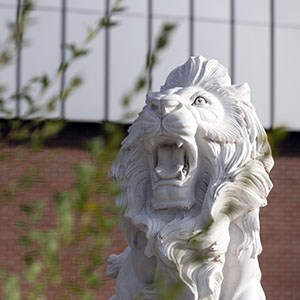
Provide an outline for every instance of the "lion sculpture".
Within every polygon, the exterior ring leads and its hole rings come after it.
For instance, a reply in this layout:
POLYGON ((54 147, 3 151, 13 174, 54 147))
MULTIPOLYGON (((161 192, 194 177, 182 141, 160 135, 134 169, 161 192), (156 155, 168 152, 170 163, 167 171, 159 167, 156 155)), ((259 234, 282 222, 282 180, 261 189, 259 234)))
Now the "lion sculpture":
POLYGON ((111 178, 119 181, 122 192, 115 200, 117 206, 122 208, 122 215, 120 221, 120 229, 129 246, 121 255, 111 255, 108 260, 107 275, 116 279, 116 295, 110 299, 128 300, 137 299, 161 299, 161 293, 169 293, 173 295, 162 299, 197 300, 263 300, 265 296, 260 283, 261 275, 257 257, 262 251, 259 233, 259 208, 267 204, 266 198, 272 187, 268 174, 273 165, 273 161, 266 134, 250 101, 250 90, 248 84, 233 85, 226 69, 215 60, 208 60, 201 56, 190 58, 185 64, 174 69, 169 75, 159 92, 148 92, 145 106, 130 128, 129 133, 122 143, 122 147, 110 173, 111 178))

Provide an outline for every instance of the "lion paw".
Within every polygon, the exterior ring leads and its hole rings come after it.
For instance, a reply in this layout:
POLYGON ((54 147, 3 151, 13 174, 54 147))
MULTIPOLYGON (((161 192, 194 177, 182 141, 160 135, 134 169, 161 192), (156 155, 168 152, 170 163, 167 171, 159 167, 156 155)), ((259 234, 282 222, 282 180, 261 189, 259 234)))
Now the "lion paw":
POLYGON ((106 273, 108 277, 115 278, 117 277, 122 266, 122 264, 119 258, 119 255, 112 254, 114 255, 110 255, 107 262, 107 268, 106 273))
POLYGON ((106 275, 109 277, 113 278, 117 278, 118 275, 124 263, 124 262, 128 255, 130 251, 130 248, 128 247, 119 255, 113 254, 109 256, 107 262, 107 266, 106 275))

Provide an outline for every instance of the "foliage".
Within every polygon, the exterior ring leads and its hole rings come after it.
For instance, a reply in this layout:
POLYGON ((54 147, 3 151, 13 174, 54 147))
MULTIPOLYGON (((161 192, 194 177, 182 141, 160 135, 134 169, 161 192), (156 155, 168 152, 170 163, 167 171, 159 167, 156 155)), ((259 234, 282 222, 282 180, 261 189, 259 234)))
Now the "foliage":
MULTIPOLYGON (((46 299, 47 289, 57 286, 63 287, 61 299, 94 299, 103 279, 99 267, 104 261, 104 251, 110 243, 109 235, 117 222, 118 212, 107 198, 120 192, 116 184, 100 185, 101 180, 105 182, 107 171, 124 134, 118 125, 108 123, 103 126, 106 137, 91 140, 85 145, 90 155, 90 163, 78 162, 74 167, 76 178, 75 184, 71 189, 53 194, 56 221, 55 226, 46 229, 42 225, 45 214, 50 204, 38 199, 21 204, 20 209, 25 214, 25 220, 14 222, 20 232, 20 242, 25 251, 24 259, 25 267, 23 274, 11 274, 0 268, 0 280, 3 288, 4 300, 19 300, 23 294, 28 299, 46 299), (76 261, 73 272, 78 274, 76 281, 65 278, 63 261, 69 261, 76 261), (19 284, 22 279, 26 282, 27 287, 24 292, 19 284), (74 258, 74 253, 72 249, 78 249, 74 258)), ((64 89, 48 97, 47 93, 68 69, 79 59, 89 54, 89 45, 103 29, 117 25, 112 19, 114 15, 124 11, 120 1, 116 1, 107 15, 100 19, 94 28, 88 28, 87 34, 80 45, 72 44, 64 45, 69 53, 68 59, 60 64, 54 74, 42 74, 35 76, 23 85, 19 93, 6 96, 6 87, 0 84, 0 114, 8 119, 8 128, 1 128, 2 139, 0 146, 3 148, 13 140, 24 141, 29 140, 33 150, 39 150, 45 140, 55 136, 65 127, 65 121, 46 120, 47 114, 54 112, 57 106, 68 99, 84 81, 80 76, 76 75, 69 79, 64 89), (22 101, 27 104, 26 112, 16 119, 10 105, 16 101, 22 101)), ((165 49, 176 26, 171 23, 166 23, 162 27, 153 49, 148 55, 145 66, 131 88, 121 100, 126 110, 124 118, 130 117, 130 104, 134 95, 143 91, 151 84, 151 74, 153 69, 159 62, 159 54, 165 49)), ((8 39, 0 50, 0 71, 4 70, 15 58, 17 51, 27 44, 25 37, 30 23, 30 13, 34 7, 34 1, 24 0, 17 21, 10 24, 8 39)), ((7 185, 0 192, 0 206, 13 202, 17 195, 23 193, 42 181, 36 166, 32 166, 26 173, 7 185)), ((180 282, 171 289, 165 289, 162 277, 158 273, 155 282, 155 288, 159 299, 175 299, 180 293, 182 286, 180 282)), ((196 249, 201 249, 201 243, 213 224, 213 220, 209 220, 200 233, 191 239, 190 246, 196 249)), ((285 130, 279 129, 267 133, 272 149, 285 135, 285 130)), ((194 259, 201 263, 209 258, 208 253, 198 251, 194 259)), ((236 209, 231 203, 223 213, 230 216, 236 209)), ((10 154, 3 150, 0 155, 0 162, 8 158, 10 154)))
POLYGON ((286 129, 283 127, 276 127, 278 128, 274 128, 274 129, 267 132, 268 139, 270 146, 271 147, 273 156, 275 156, 279 154, 278 147, 278 145, 288 137, 288 133, 286 129))
POLYGON ((123 96, 122 103, 125 109, 127 108, 127 113, 126 111, 123 118, 126 120, 132 116, 132 112, 130 112, 130 104, 133 96, 138 93, 145 90, 148 86, 147 85, 151 86, 151 76, 153 68, 158 64, 159 60, 159 55, 162 50, 169 44, 170 38, 172 33, 176 27, 176 23, 164 23, 158 36, 156 40, 154 49, 148 54, 146 64, 140 75, 138 76, 132 89, 123 96))
POLYGON ((110 185, 99 185, 108 170, 111 157, 116 152, 111 149, 116 149, 120 143, 112 143, 108 150, 100 145, 104 142, 98 138, 89 142, 88 149, 92 159, 90 163, 79 163, 75 165, 76 180, 74 188, 53 195, 57 222, 55 227, 43 229, 41 225, 43 215, 47 209, 47 204, 41 201, 34 201, 22 205, 21 209, 27 217, 25 222, 17 224, 22 234, 19 240, 27 251, 24 258, 26 266, 24 276, 30 288, 27 293, 28 299, 44 299, 47 286, 56 285, 64 286, 68 289, 64 293, 65 299, 72 299, 73 294, 77 295, 82 299, 94 299, 97 290, 101 284, 102 280, 99 267, 104 261, 103 251, 109 244, 109 234, 115 226, 117 219, 117 212, 110 202, 106 201, 106 196, 113 192, 114 187, 110 185), (74 265, 74 272, 79 274, 79 281, 69 281, 64 277, 63 270, 65 264, 77 258, 78 263, 74 265), (71 253, 74 248, 79 249, 73 257, 64 253, 71 253), (107 161, 106 166, 103 161, 107 161))
MULTIPOLYGON (((38 197, 21 203, 20 209, 24 216, 21 220, 13 220, 20 233, 20 243, 25 250, 24 261, 25 266, 22 274, 11 274, 0 267, 0 278, 4 300, 18 300, 22 298, 39 300, 46 299, 47 291, 53 287, 61 287, 62 291, 59 299, 95 299, 96 293, 103 281, 99 267, 104 261, 104 251, 110 243, 109 235, 115 226, 119 213, 110 201, 110 197, 120 192, 117 184, 98 184, 102 182, 106 183, 107 172, 120 144, 123 134, 121 127, 115 124, 107 123, 102 126, 104 138, 96 138, 87 142, 86 148, 90 155, 89 162, 79 162, 73 167, 76 178, 73 188, 53 194, 53 203, 48 203, 38 197), (55 221, 51 228, 43 225, 45 214, 54 205, 55 221), (65 277, 64 268, 69 261, 76 278, 71 280, 65 277), (21 282, 25 283, 25 290, 21 282)), ((68 59, 60 64, 53 75, 42 73, 28 80, 21 88, 19 92, 7 96, 6 86, 0 84, 0 115, 7 119, 6 123, 1 124, 0 161, 6 160, 11 155, 5 148, 13 141, 29 142, 32 150, 41 151, 44 141, 55 136, 63 130, 66 123, 62 120, 47 120, 47 116, 54 111, 59 104, 67 100, 84 81, 78 74, 69 79, 64 88, 48 97, 51 88, 76 61, 89 54, 89 45, 104 28, 118 25, 111 19, 115 14, 124 12, 121 1, 117 0, 107 14, 99 20, 94 28, 88 28, 87 35, 80 45, 70 44, 65 46, 69 54, 68 59), (17 101, 26 102, 26 110, 19 116, 14 115, 11 105, 17 101)), ((26 34, 31 23, 31 12, 34 8, 34 0, 23 0, 16 21, 10 24, 8 38, 0 49, 0 71, 2 71, 14 61, 19 50, 27 45, 26 34)), ((39 174, 38 166, 33 165, 23 174, 0 190, 0 209, 5 205, 13 203, 18 195, 21 195, 43 181, 39 174)), ((127 107, 132 96, 148 86, 150 79, 149 75, 158 60, 159 53, 167 46, 171 33, 175 27, 173 24, 165 24, 158 38, 154 50, 150 53, 144 70, 123 102, 127 107)))
MULTIPOLYGON (((68 190, 52 194, 56 221, 55 226, 44 228, 43 223, 44 217, 51 204, 37 198, 21 204, 20 209, 26 218, 14 222, 20 233, 20 242, 25 251, 24 260, 25 268, 23 274, 15 275, 0 268, 0 279, 5 300, 20 300, 22 295, 29 299, 46 299, 47 291, 53 287, 63 287, 61 299, 95 299, 96 293, 103 281, 99 267, 105 260, 103 251, 110 245, 109 235, 117 222, 118 212, 107 198, 120 192, 117 184, 99 185, 100 181, 106 183, 106 175, 123 135, 121 128, 114 124, 107 123, 102 127, 106 138, 95 138, 87 143, 86 148, 90 155, 89 163, 78 162, 74 167, 76 178, 74 186, 68 190), (72 271, 78 275, 74 281, 64 277, 64 262, 72 262, 74 268, 72 271), (24 292, 20 285, 21 280, 25 281, 27 287, 24 292), (75 255, 73 249, 78 249, 75 255)), ((8 128, 1 128, 1 139, 0 146, 3 150, 11 141, 29 141, 33 150, 40 150, 44 141, 57 135, 66 125, 63 120, 55 121, 46 119, 47 115, 55 110, 58 105, 68 99, 84 81, 80 76, 76 75, 69 79, 63 90, 48 96, 48 92, 70 67, 80 59, 89 54, 89 45, 103 29, 117 25, 112 19, 114 15, 124 11, 120 1, 116 1, 107 15, 100 19, 94 28, 88 28, 86 36, 80 45, 72 44, 64 45, 69 53, 68 58, 58 66, 54 74, 40 74, 27 81, 18 93, 6 96, 6 87, 0 83, 0 114, 8 119, 8 128), (26 111, 16 119, 10 104, 22 100, 26 105, 26 111)), ((123 118, 131 117, 130 106, 133 96, 151 86, 151 74, 153 69, 159 62, 159 55, 169 43, 170 37, 176 26, 171 23, 164 23, 154 45, 154 49, 149 53, 144 67, 130 90, 123 96, 122 103, 126 111, 123 118)), ((30 25, 30 14, 34 7, 34 1, 24 0, 16 22, 10 23, 8 39, 0 49, 0 72, 15 60, 19 48, 27 46, 26 33, 30 25)), ((0 190, 0 207, 13 202, 15 198, 43 180, 39 175, 39 169, 33 165, 27 172, 0 190)), ((166 289, 163 284, 164 280, 158 273, 155 280, 155 287, 158 299, 175 299, 180 293, 182 286, 180 282, 171 289, 166 289)), ((190 247, 201 250, 201 244, 213 224, 213 220, 209 220, 201 232, 190 239, 190 247)), ((279 129, 267 133, 272 149, 285 135, 285 130, 279 129)), ((196 262, 202 262, 209 258, 205 251, 198 251, 195 256, 196 262)), ((224 214, 230 216, 237 209, 230 203, 224 214)), ((0 162, 8 158, 10 154, 5 150, 0 153, 0 162)))
MULTIPOLYGON (((80 75, 75 75, 69 79, 64 88, 49 97, 47 93, 61 78, 66 71, 79 59, 85 56, 89 53, 89 47, 91 43, 104 28, 117 25, 110 20, 114 15, 123 11, 124 9, 121 5, 121 0, 116 0, 110 11, 98 21, 94 28, 88 28, 87 35, 79 45, 71 44, 64 45, 66 49, 69 53, 66 60, 61 63, 53 74, 42 74, 32 77, 24 84, 19 92, 6 97, 4 96, 5 86, 0 85, 0 115, 10 118, 9 124, 10 130, 3 138, 0 146, 4 146, 9 141, 13 139, 22 140, 31 139, 31 145, 36 149, 39 148, 44 140, 54 136, 64 128, 64 122, 55 122, 46 120, 47 116, 55 111, 59 103, 63 102, 83 84, 83 79, 80 75), (15 116, 13 109, 10 108, 15 101, 21 101, 26 104, 26 110, 19 116, 15 116), (26 123, 25 120, 32 120, 26 123)), ((4 44, 3 49, 0 49, 0 70, 8 66, 16 57, 18 50, 27 44, 25 39, 27 31, 31 23, 30 13, 34 8, 34 1, 30 0, 24 0, 17 18, 16 22, 10 24, 10 30, 8 39, 4 44)))
MULTIPOLYGON (((20 242, 26 250, 24 256, 25 268, 21 277, 14 274, 9 274, 1 269, 1 278, 3 285, 3 296, 7 299, 21 299, 21 293, 26 293, 26 299, 45 299, 45 291, 52 285, 64 285, 68 290, 63 292, 65 299, 73 299, 73 294, 78 295, 80 299, 92 299, 101 283, 101 276, 98 266, 104 262, 103 250, 109 243, 108 234, 116 224, 117 212, 106 198, 115 187, 99 185, 106 175, 110 163, 121 138, 121 130, 115 125, 111 124, 107 134, 106 148, 103 140, 97 139, 89 142, 88 147, 91 159, 90 163, 78 163, 75 167, 76 181, 73 189, 59 193, 53 194, 57 223, 53 228, 43 228, 42 223, 44 215, 50 204, 34 199, 30 202, 21 204, 20 209, 26 216, 25 221, 14 221, 21 233, 20 242), (80 279, 76 282, 64 282, 62 256, 76 246, 80 249, 74 272, 78 272, 80 279), (26 292, 20 290, 20 278, 26 281, 27 287, 26 292)), ((88 54, 87 48, 89 44, 104 27, 113 26, 109 21, 110 17, 115 13, 123 11, 118 0, 107 15, 100 20, 94 29, 89 29, 88 36, 79 47, 72 44, 66 46, 70 53, 70 58, 58 67, 56 72, 51 76, 44 74, 31 78, 22 88, 19 94, 13 94, 6 98, 4 97, 5 87, 1 85, 0 96, 0 113, 8 118, 13 117, 13 112, 8 107, 12 101, 23 101, 27 103, 27 110, 20 118, 8 120, 8 128, 2 128, 2 149, 13 140, 29 140, 34 150, 39 150, 42 145, 43 141, 58 134, 65 125, 63 121, 47 121, 44 117, 55 109, 59 101, 65 101, 83 81, 78 75, 71 78, 62 91, 43 101, 43 97, 68 68, 81 57, 88 54)), ((2 70, 13 61, 19 48, 24 46, 24 36, 30 22, 30 13, 34 6, 33 1, 25 0, 15 23, 10 24, 10 30, 9 37, 0 53, 0 66, 2 70)), ((39 182, 38 171, 34 165, 27 173, 7 185, 1 191, 1 204, 11 203, 17 194, 21 194, 39 182)), ((8 151, 3 151, 0 159, 5 160, 9 155, 8 151)))

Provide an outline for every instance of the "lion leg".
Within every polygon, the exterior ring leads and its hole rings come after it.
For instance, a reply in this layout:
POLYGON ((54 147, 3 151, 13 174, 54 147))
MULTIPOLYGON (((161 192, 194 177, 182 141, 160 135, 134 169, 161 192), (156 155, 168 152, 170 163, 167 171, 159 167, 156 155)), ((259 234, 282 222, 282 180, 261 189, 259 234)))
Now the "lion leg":
POLYGON ((236 224, 232 223, 230 227, 231 240, 226 254, 225 263, 223 270, 224 278, 221 289, 220 300, 266 300, 265 295, 260 282, 261 274, 257 257, 252 257, 253 248, 251 247, 246 248, 239 257, 237 253, 237 246, 241 244, 243 237, 242 232, 236 224))
POLYGON ((124 263, 130 252, 130 248, 128 247, 119 255, 117 255, 113 254, 108 257, 106 275, 109 277, 113 278, 117 278, 118 275, 124 263))
POLYGON ((259 300, 266 300, 266 298, 263 290, 260 284, 252 282, 254 283, 250 284, 249 283, 249 287, 245 288, 245 290, 240 294, 233 298, 231 299, 234 300, 254 300, 252 299, 259 300))
POLYGON ((147 257, 144 253, 147 242, 144 232, 139 231, 134 234, 134 239, 132 245, 125 250, 122 254, 118 256, 114 255, 109 258, 107 271, 110 277, 116 276, 116 282, 115 287, 117 294, 110 300, 133 300, 138 293, 153 284, 155 270, 157 262, 155 257, 147 257))
POLYGON ((157 261, 155 257, 148 257, 144 254, 146 245, 148 241, 144 233, 140 231, 135 234, 134 243, 133 247, 132 248, 132 259, 135 270, 138 276, 141 281, 147 284, 153 284, 155 270, 157 265, 157 261))
POLYGON ((116 294, 112 300, 130 300, 134 299, 134 295, 141 289, 146 285, 141 281, 140 280, 135 270, 132 259, 132 252, 130 248, 128 246, 129 252, 121 267, 119 271, 116 279, 115 286, 116 294))

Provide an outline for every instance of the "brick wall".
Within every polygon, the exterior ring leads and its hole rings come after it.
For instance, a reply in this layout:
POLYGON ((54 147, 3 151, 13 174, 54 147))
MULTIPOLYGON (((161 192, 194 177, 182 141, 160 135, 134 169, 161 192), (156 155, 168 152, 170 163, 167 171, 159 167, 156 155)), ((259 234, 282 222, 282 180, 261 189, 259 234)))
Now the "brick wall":
POLYGON ((263 252, 260 257, 260 263, 262 271, 262 281, 263 287, 269 300, 300 299, 300 290, 299 286, 300 274, 300 260, 299 256, 300 250, 300 220, 299 216, 300 210, 300 133, 294 133, 289 136, 285 142, 280 145, 280 152, 275 158, 275 166, 271 172, 271 176, 274 186, 268 199, 269 205, 261 210, 261 237, 263 245, 263 252))
MULTIPOLYGON (((23 259, 24 250, 19 243, 20 231, 13 225, 17 221, 22 221, 23 216, 19 209, 19 205, 31 199, 39 199, 49 203, 49 208, 43 222, 43 226, 51 228, 55 219, 51 207, 53 192, 65 190, 72 186, 75 178, 72 167, 77 161, 89 161, 89 156, 82 146, 86 138, 96 136, 100 132, 98 126, 90 124, 72 124, 58 138, 47 143, 41 152, 31 152, 26 145, 11 145, 2 151, 8 152, 8 158, 1 160, 0 177, 0 189, 4 187, 22 174, 26 174, 33 166, 37 167, 39 176, 32 188, 16 195, 12 203, 0 203, 0 265, 11 272, 20 273, 24 266, 23 259)), ((300 220, 298 215, 300 211, 300 133, 293 133, 280 145, 278 145, 279 153, 275 158, 275 166, 270 175, 275 186, 268 199, 269 205, 261 210, 261 237, 264 250, 260 258, 260 263, 262 271, 262 283, 268 300, 300 300, 300 289, 298 285, 300 278, 300 220)), ((119 253, 127 246, 116 228, 112 236, 112 243, 106 253, 119 253)), ((99 300, 108 299, 113 293, 113 280, 105 278, 104 285, 97 295, 99 300)), ((56 299, 60 293, 59 287, 48 290, 49 299, 56 299)), ((66 271, 72 270, 71 265, 66 265, 66 271)))

